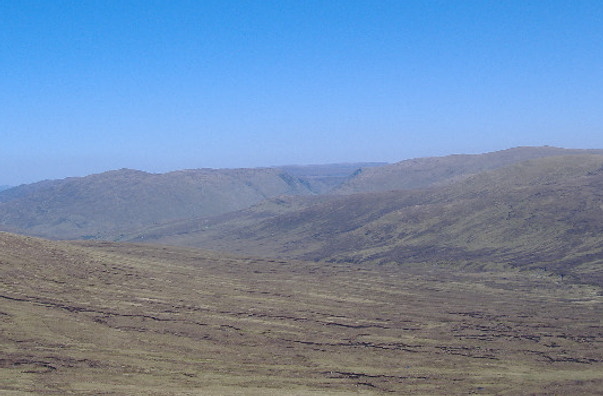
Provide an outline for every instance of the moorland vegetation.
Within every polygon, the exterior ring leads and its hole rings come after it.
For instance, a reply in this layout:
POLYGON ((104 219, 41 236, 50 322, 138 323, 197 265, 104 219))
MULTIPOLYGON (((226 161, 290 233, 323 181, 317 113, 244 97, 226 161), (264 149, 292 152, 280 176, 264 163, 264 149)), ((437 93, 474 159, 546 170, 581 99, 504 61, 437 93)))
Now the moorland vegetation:
POLYGON ((378 163, 225 170, 189 170, 158 174, 129 170, 112 171, 87 177, 52 180, 0 190, 0 254, 0 394, 154 395, 218 394, 222 395, 401 394, 601 394, 603 382, 603 150, 571 150, 549 147, 522 147, 493 153, 416 159, 387 165, 378 163))

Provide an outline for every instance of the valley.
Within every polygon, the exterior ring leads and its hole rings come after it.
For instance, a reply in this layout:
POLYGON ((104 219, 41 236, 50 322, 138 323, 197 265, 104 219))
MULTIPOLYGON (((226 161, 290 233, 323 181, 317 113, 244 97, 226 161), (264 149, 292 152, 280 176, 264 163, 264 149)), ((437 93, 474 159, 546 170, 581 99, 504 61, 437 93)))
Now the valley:
POLYGON ((0 191, 0 363, 0 393, 10 395, 48 394, 73 395, 268 395, 498 394, 502 395, 599 394, 603 386, 603 155, 600 150, 568 150, 550 147, 523 147, 492 153, 408 160, 393 164, 374 163, 231 170, 188 170, 159 174, 123 169, 84 177, 44 181, 0 191))
POLYGON ((0 376, 0 396, 381 396, 392 395, 603 396, 603 1, 352 0, 284 1, 249 0, 209 1, 84 1, 0 0, 0 376))
POLYGON ((602 199, 603 183, 603 155, 583 154, 529 160, 503 168, 482 172, 443 186, 371 193, 306 197, 277 198, 228 215, 169 223, 124 236, 123 240, 152 242, 206 248, 239 254, 333 262, 388 264, 430 264, 447 265, 454 268, 493 269, 507 269, 512 268, 545 270, 583 282, 603 286, 603 269, 600 264, 603 254, 601 239, 603 219, 602 199))

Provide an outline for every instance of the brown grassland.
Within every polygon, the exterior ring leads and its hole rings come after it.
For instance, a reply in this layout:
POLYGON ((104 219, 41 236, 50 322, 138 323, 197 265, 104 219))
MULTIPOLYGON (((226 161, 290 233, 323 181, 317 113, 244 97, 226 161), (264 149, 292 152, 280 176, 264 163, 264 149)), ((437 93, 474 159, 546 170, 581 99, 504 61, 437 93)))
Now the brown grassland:
POLYGON ((186 395, 433 394, 600 394, 603 390, 603 308, 601 290, 595 286, 573 284, 570 280, 537 271, 453 272, 444 268, 359 265, 244 258, 186 248, 102 242, 54 242, 2 233, 0 239, 0 394, 115 395, 186 395))

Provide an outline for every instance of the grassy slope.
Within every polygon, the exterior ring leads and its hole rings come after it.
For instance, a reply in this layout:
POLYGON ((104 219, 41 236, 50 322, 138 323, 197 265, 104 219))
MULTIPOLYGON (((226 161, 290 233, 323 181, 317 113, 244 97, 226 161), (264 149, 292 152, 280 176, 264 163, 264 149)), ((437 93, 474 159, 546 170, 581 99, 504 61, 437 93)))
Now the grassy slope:
POLYGON ((448 186, 421 190, 352 195, 337 199, 331 197, 316 201, 272 202, 224 219, 207 220, 192 227, 192 223, 179 224, 177 228, 160 228, 132 237, 172 244, 206 247, 239 253, 319 260, 384 263, 444 263, 499 267, 545 268, 558 274, 579 277, 584 281, 603 285, 602 251, 603 216, 603 155, 577 155, 545 158, 528 161, 502 169, 482 173, 448 186))
POLYGON ((603 150, 595 150, 567 149, 545 146, 543 147, 520 147, 489 153, 470 155, 452 155, 441 157, 433 157, 412 159, 381 167, 364 169, 354 177, 341 185, 334 192, 340 194, 347 194, 365 192, 381 192, 385 191, 415 189, 448 184, 485 171, 492 170, 533 159, 566 155, 603 154, 603 150))
POLYGON ((157 246, 83 242, 78 243, 54 242, 0 233, 0 392, 8 394, 90 394, 127 395, 228 394, 265 395, 421 393, 426 394, 593 394, 603 389, 603 359, 601 323, 603 306, 595 288, 570 284, 539 273, 508 273, 455 274, 441 269, 401 270, 397 267, 353 266, 239 258, 194 250, 157 246))

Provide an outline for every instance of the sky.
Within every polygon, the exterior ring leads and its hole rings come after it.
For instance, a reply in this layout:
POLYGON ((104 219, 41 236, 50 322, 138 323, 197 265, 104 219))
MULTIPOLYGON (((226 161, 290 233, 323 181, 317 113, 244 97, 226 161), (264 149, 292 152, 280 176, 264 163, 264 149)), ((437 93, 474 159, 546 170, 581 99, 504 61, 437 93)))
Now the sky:
POLYGON ((226 168, 370 161, 393 162, 418 157, 495 151, 512 147, 549 145, 571 148, 603 148, 603 0, 553 0, 443 0, 297 0, 193 0, 0 0, 0 185, 15 185, 126 168, 155 172, 195 168, 226 168))

